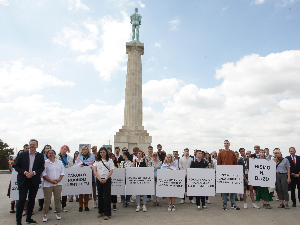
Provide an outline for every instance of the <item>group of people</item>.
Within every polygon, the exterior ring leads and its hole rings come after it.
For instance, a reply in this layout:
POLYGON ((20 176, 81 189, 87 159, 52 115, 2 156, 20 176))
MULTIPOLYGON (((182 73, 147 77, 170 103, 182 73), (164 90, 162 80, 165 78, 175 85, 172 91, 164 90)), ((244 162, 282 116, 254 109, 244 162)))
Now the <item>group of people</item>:
MULTIPOLYGON (((242 165, 244 176, 244 193, 230 193, 231 208, 237 210, 241 209, 234 203, 238 199, 236 194, 240 194, 240 200, 244 201, 244 208, 247 208, 247 194, 249 194, 254 208, 259 209, 255 202, 262 200, 264 208, 268 209, 272 208, 268 202, 272 201, 272 189, 264 187, 254 187, 248 184, 249 158, 254 158, 268 160, 274 160, 276 163, 276 187, 277 195, 280 201, 279 208, 289 209, 288 200, 289 202, 288 184, 290 184, 291 191, 292 207, 296 206, 295 190, 297 185, 299 199, 300 171, 300 156, 295 155, 296 151, 294 147, 289 148, 290 156, 283 158, 279 148, 275 148, 273 152, 274 156, 269 155, 269 148, 262 149, 257 145, 254 146, 254 154, 242 148, 235 152, 229 149, 230 143, 227 139, 224 142, 224 149, 220 149, 218 153, 215 150, 212 154, 199 150, 194 150, 194 155, 190 155, 188 148, 184 149, 182 157, 179 157, 178 151, 173 151, 173 154, 167 154, 162 150, 162 146, 158 143, 156 152, 153 151, 153 147, 149 146, 147 155, 137 147, 133 147, 133 154, 130 154, 126 146, 122 150, 122 155, 119 147, 115 147, 115 154, 109 149, 102 147, 97 152, 97 146, 93 146, 91 152, 88 146, 83 146, 80 151, 76 151, 73 158, 68 154, 71 151, 67 145, 63 145, 58 154, 50 145, 46 145, 40 154, 36 150, 38 147, 38 140, 32 139, 28 144, 24 145, 24 149, 19 152, 16 158, 11 165, 18 173, 17 179, 19 191, 19 198, 16 205, 16 216, 17 224, 22 224, 22 215, 27 215, 26 219, 26 223, 33 224, 37 223, 31 217, 33 213, 33 209, 37 192, 42 179, 43 185, 44 199, 39 199, 39 211, 44 211, 43 220, 44 222, 48 221, 48 211, 51 210, 50 204, 53 192, 56 216, 56 219, 61 220, 61 210, 67 213, 67 196, 62 196, 62 181, 64 174, 64 169, 69 167, 76 166, 82 167, 89 166, 92 170, 92 184, 93 190, 94 208, 98 208, 98 213, 97 217, 103 217, 107 221, 111 216, 111 202, 113 205, 113 210, 116 210, 117 196, 111 196, 111 178, 114 168, 141 167, 154 167, 155 180, 157 176, 157 169, 178 170, 187 170, 187 168, 216 168, 217 165, 242 165), (98 201, 97 203, 96 188, 98 192, 98 201), (28 192, 28 202, 25 200, 28 192), (27 207, 27 212, 22 210, 27 207), (256 193, 256 199, 253 197, 256 193)), ((136 196, 137 212, 141 210, 147 211, 146 205, 147 201, 152 197, 153 201, 153 207, 161 207, 160 198, 155 194, 152 196, 142 195, 142 208, 141 205, 141 196, 136 196)), ((89 204, 90 194, 81 194, 75 198, 79 203, 79 212, 85 211, 89 211, 89 204)), ((195 196, 196 202, 189 195, 189 202, 196 205, 198 210, 203 209, 207 209, 206 203, 210 203, 207 196, 195 196)), ((168 207, 168 211, 175 211, 175 197, 166 197, 168 207)), ((121 196, 120 202, 124 202, 123 206, 127 207, 130 202, 134 202, 131 196, 121 196)), ((227 210, 228 193, 222 193, 223 210, 227 210)), ((11 212, 14 212, 15 203, 11 202, 11 212)), ((185 204, 185 196, 180 202, 180 204, 185 204)), ((69 196, 69 202, 73 201, 73 196, 69 196)))

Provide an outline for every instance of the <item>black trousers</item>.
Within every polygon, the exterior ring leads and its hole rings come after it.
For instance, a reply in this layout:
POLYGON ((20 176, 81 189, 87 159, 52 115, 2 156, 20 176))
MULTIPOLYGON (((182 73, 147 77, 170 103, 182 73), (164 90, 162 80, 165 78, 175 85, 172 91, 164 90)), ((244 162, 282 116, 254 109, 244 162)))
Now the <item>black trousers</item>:
POLYGON ((16 216, 17 223, 21 223, 22 219, 22 214, 24 207, 25 202, 27 197, 27 193, 28 193, 28 197, 27 214, 27 220, 30 220, 31 218, 35 202, 36 195, 39 187, 39 184, 33 184, 31 179, 26 178, 23 184, 19 184, 18 186, 19 192, 19 200, 16 209, 17 209, 16 216))
POLYGON ((296 204, 296 200, 295 193, 296 186, 297 186, 298 192, 298 198, 300 202, 300 177, 293 177, 291 174, 291 181, 290 185, 291 191, 291 199, 294 204, 296 204))
POLYGON ((196 196, 196 205, 199 206, 200 206, 200 199, 201 197, 202 207, 205 206, 205 197, 203 196, 199 197, 201 196, 196 196))
POLYGON ((104 216, 111 216, 111 178, 109 178, 104 184, 100 183, 100 182, 97 178, 96 185, 97 183, 98 197, 98 213, 104 213, 104 216))

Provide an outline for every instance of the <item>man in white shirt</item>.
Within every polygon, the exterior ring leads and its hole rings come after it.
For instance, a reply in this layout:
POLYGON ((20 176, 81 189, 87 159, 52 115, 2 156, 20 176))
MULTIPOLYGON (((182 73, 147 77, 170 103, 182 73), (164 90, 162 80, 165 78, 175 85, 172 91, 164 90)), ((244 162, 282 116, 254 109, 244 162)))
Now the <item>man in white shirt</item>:
MULTIPOLYGON (((190 156, 189 158, 189 149, 187 148, 184 149, 184 154, 182 158, 180 158, 179 162, 179 166, 180 170, 183 170, 187 171, 187 168, 190 168, 190 166, 193 160, 190 156)), ((189 196, 189 199, 190 203, 195 204, 195 203, 192 196, 189 196)), ((184 204, 185 202, 185 194, 184 197, 181 201, 180 204, 184 204)), ((187 185, 187 176, 186 178, 185 182, 187 185)))

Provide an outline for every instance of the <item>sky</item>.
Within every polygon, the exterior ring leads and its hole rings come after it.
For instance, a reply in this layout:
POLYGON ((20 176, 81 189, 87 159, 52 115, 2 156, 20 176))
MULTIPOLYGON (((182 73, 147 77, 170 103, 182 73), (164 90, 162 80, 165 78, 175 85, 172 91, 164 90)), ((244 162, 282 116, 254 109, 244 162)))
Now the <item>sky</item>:
POLYGON ((199 149, 210 152, 223 148, 223 140, 228 139, 231 144, 230 148, 235 151, 242 147, 253 151, 254 144, 272 150, 278 146, 286 156, 290 146, 300 149, 299 137, 300 133, 300 0, 249 0, 181 1, 83 0, 0 0, 0 139, 19 151, 31 138, 39 140, 39 151, 48 143, 57 151, 64 145, 69 145, 72 153, 77 150, 80 143, 95 145, 112 144, 116 133, 124 124, 124 105, 127 62, 126 43, 131 41, 131 30, 130 17, 136 6, 142 16, 142 23, 140 27, 140 41, 146 46, 142 57, 143 85, 143 125, 152 137, 152 145, 162 144, 164 150, 169 153, 176 149, 181 153, 184 148, 199 149))

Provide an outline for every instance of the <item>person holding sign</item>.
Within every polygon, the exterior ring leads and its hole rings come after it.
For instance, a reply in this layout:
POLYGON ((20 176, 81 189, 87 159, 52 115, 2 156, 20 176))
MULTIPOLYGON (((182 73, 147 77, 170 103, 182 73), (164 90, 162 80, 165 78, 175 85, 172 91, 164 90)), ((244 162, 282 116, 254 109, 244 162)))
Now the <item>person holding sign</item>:
MULTIPOLYGON (((133 167, 133 163, 130 160, 130 155, 128 151, 124 151, 122 149, 123 153, 123 156, 121 157, 125 160, 120 162, 120 168, 122 168, 133 167)), ((129 204, 131 195, 130 197, 130 195, 126 195, 126 201, 125 201, 125 196, 123 195, 121 195, 121 202, 125 202, 123 205, 125 207, 127 207, 129 204)), ((126 172, 126 169, 125 170, 126 172)), ((126 180, 125 181, 126 183, 126 180)))
MULTIPOLYGON (((272 201, 272 195, 273 194, 269 193, 268 187, 263 187, 257 186, 256 189, 256 201, 264 200, 263 201, 263 207, 267 209, 271 209, 271 207, 269 203, 269 201, 272 201)), ((265 157, 265 153, 263 149, 262 148, 259 152, 259 156, 257 156, 258 159, 262 159, 266 160, 265 157)))
POLYGON ((280 150, 278 147, 278 149, 274 151, 275 156, 276 168, 276 188, 280 202, 280 204, 278 208, 282 208, 289 209, 288 203, 289 199, 288 189, 288 185, 291 181, 290 174, 290 164, 287 158, 283 158, 280 150), (283 201, 285 201, 285 205, 284 206, 283 201))
MULTIPOLYGON (((167 154, 166 158, 165 159, 164 163, 161 168, 161 169, 178 170, 178 168, 176 164, 173 160, 173 158, 171 154, 167 154)), ((175 197, 166 197, 166 199, 168 206, 168 211, 173 211, 177 210, 175 208, 175 197)))
MULTIPOLYGON (((157 183, 157 169, 160 169, 162 165, 162 163, 158 157, 158 153, 156 152, 155 151, 152 155, 152 159, 148 162, 148 167, 154 167, 155 183, 155 187, 157 183)), ((158 196, 154 195, 153 196, 153 207, 157 206, 161 207, 161 205, 159 203, 160 198, 158 196)))
MULTIPOLYGON (((57 156, 56 158, 62 162, 65 168, 69 168, 69 167, 73 166, 73 158, 69 155, 67 155, 67 152, 70 153, 70 150, 68 146, 67 145, 63 145, 60 150, 60 152, 57 156)), ((61 205, 62 203, 62 209, 64 212, 68 212, 67 207, 66 209, 67 196, 62 196, 61 205)))
POLYGON ((243 198, 244 202, 244 209, 247 209, 247 193, 246 195, 247 189, 248 189, 250 193, 250 197, 252 201, 253 207, 253 208, 260 209, 256 204, 255 201, 254 197, 253 186, 249 185, 248 186, 248 181, 249 163, 249 159, 246 155, 245 153, 245 149, 244 148, 240 148, 239 151, 241 155, 241 156, 238 161, 238 164, 243 166, 244 180, 244 194, 243 198))
MULTIPOLYGON (((209 166, 206 160, 203 160, 203 154, 201 150, 196 150, 196 161, 192 161, 190 168, 208 168, 209 166)), ((201 197, 202 207, 202 208, 207 210, 207 207, 205 205, 205 200, 206 200, 205 196, 196 196, 196 201, 197 209, 200 210, 201 208, 200 203, 200 199, 201 197)))
POLYGON ((97 159, 95 163, 94 164, 94 172, 96 176, 97 180, 96 179, 98 194, 98 213, 97 218, 102 217, 104 214, 104 220, 108 220, 111 215, 111 176, 115 167, 113 161, 109 157, 109 155, 105 147, 101 147, 97 155, 97 159))
MULTIPOLYGON (((137 160, 136 158, 133 162, 133 167, 148 167, 148 163, 146 159, 142 158, 142 152, 143 151, 139 150, 137 152, 137 160)), ((146 212, 147 211, 146 206, 147 199, 147 195, 143 195, 143 212, 146 212)), ((136 195, 136 199, 137 205, 136 211, 137 213, 140 209, 140 195, 136 195)))
MULTIPOLYGON (((94 161, 94 157, 92 156, 89 148, 87 147, 89 146, 83 146, 80 151, 79 155, 75 162, 77 167, 78 165, 81 167, 86 166, 90 166, 91 170, 93 167, 94 161)), ((89 211, 88 205, 89 199, 89 194, 80 194, 79 197, 79 212, 82 212, 83 210, 83 204, 85 207, 85 211, 89 211)))
POLYGON ((45 203, 44 211, 43 222, 47 222, 48 218, 47 215, 49 208, 50 203, 52 196, 52 191, 54 194, 54 200, 55 204, 56 216, 57 220, 61 219, 60 211, 61 211, 60 203, 60 199, 62 190, 62 183, 61 181, 64 175, 64 166, 61 161, 55 158, 56 154, 55 150, 51 149, 49 149, 46 154, 47 158, 48 158, 45 162, 45 169, 43 172, 42 176, 44 179, 43 187, 44 195, 44 205, 45 203))
MULTIPOLYGON (((225 139, 224 144, 225 149, 221 150, 219 153, 217 161, 217 165, 237 165, 237 161, 235 153, 231 150, 229 149, 230 143, 227 139, 226 141, 225 139)), ((235 205, 235 193, 230 193, 231 207, 233 209, 239 210, 240 208, 235 205)), ((223 206, 223 210, 227 210, 227 199, 228 193, 222 193, 223 206)))

